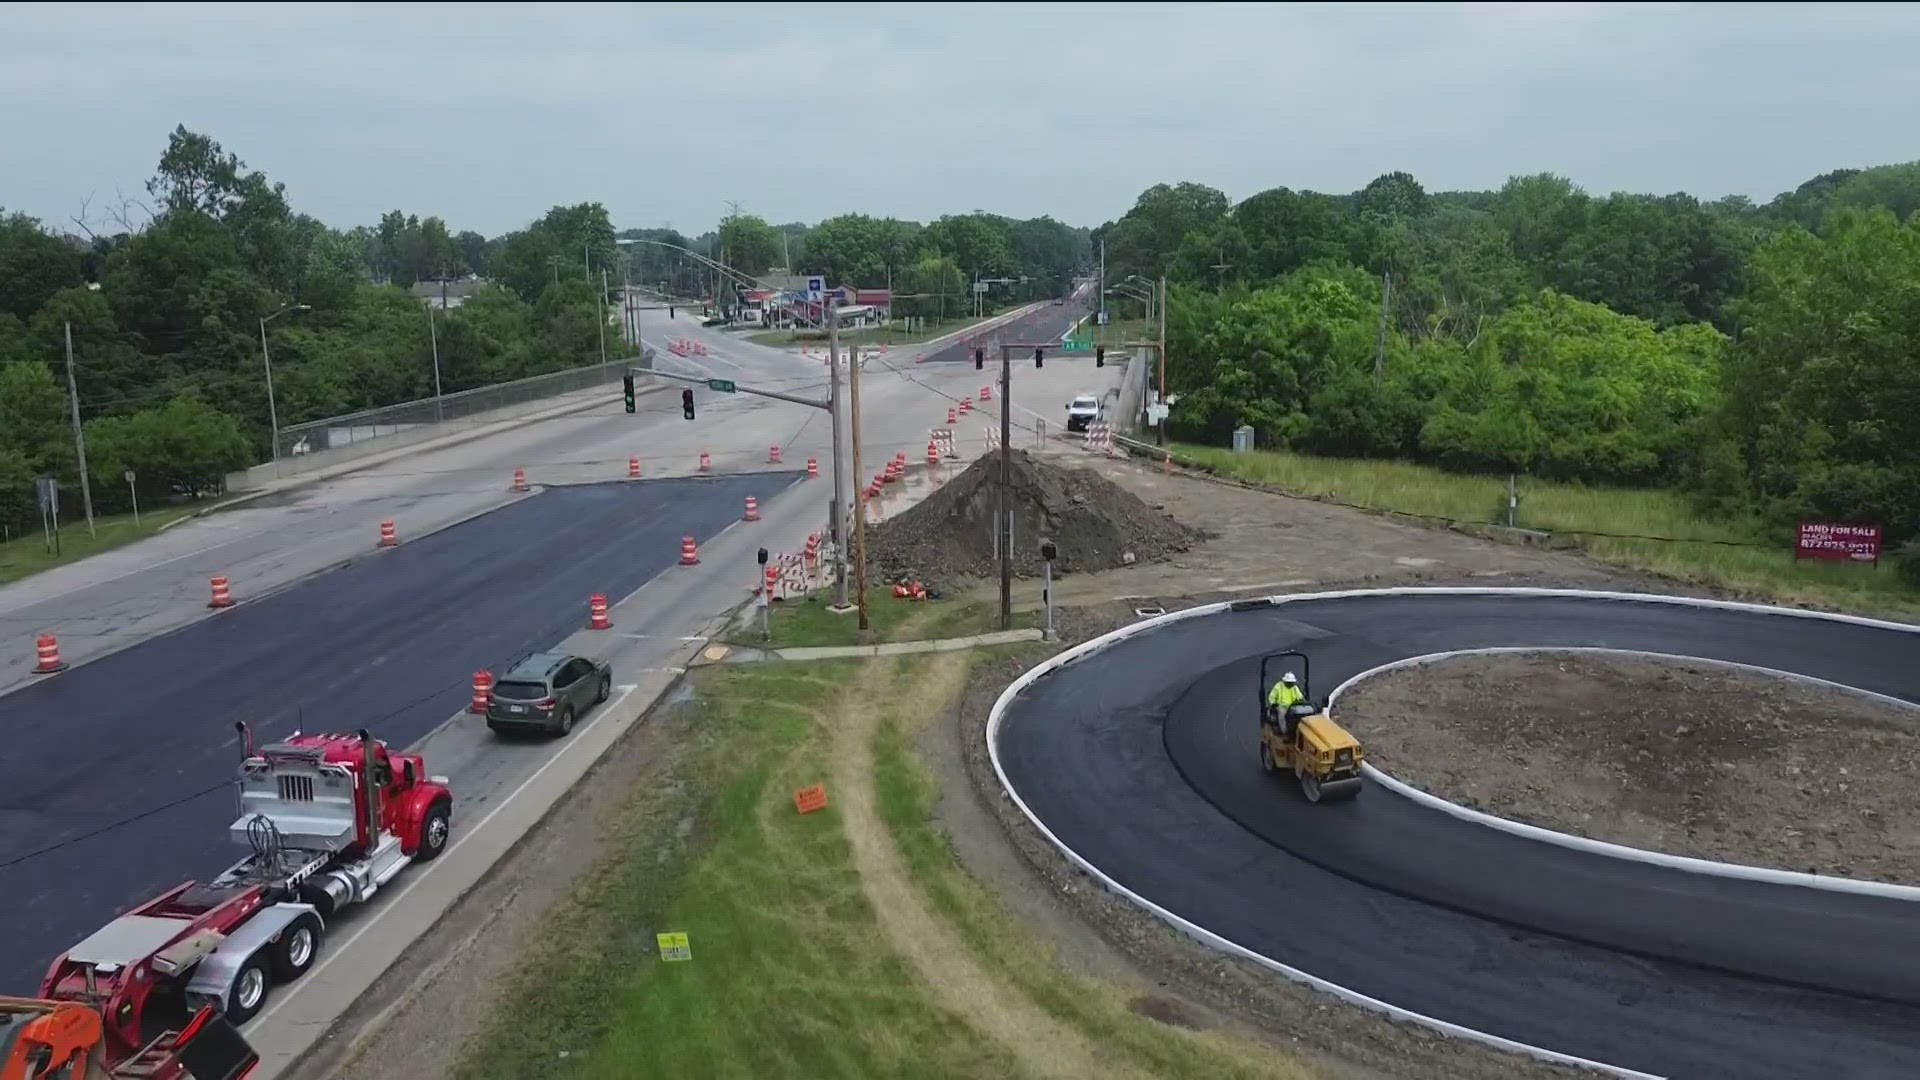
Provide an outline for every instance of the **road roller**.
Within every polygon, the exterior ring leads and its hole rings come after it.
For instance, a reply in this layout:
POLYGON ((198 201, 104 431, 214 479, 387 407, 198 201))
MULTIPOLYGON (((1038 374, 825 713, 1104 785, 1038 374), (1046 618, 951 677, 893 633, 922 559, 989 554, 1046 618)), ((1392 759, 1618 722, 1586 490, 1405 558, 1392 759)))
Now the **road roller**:
POLYGON ((1261 720, 1259 755, 1262 768, 1269 773, 1292 773, 1309 803, 1351 798, 1361 789, 1360 768, 1365 756, 1358 740, 1331 717, 1324 703, 1316 704, 1310 693, 1307 656, 1295 650, 1268 655, 1261 660, 1258 689, 1261 720))

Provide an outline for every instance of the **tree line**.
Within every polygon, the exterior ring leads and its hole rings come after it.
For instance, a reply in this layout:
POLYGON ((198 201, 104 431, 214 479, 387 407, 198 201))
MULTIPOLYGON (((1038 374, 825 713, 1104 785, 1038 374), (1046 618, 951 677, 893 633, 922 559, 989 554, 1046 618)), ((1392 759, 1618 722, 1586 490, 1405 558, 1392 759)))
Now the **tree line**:
POLYGON ((1825 173, 1761 206, 1739 196, 1708 202, 1683 194, 1594 196, 1555 174, 1514 177, 1496 191, 1428 193, 1413 176, 1396 171, 1346 196, 1275 188, 1237 203, 1201 184, 1155 185, 1125 215, 1092 231, 1107 247, 1110 280, 1131 273, 1170 280, 1168 389, 1179 396, 1168 421, 1176 438, 1224 444, 1238 424, 1252 424, 1262 444, 1323 453, 1398 457, 1458 470, 1524 473, 1578 481, 1681 486, 1708 509, 1778 528, 1799 517, 1882 524, 1895 542, 1920 533, 1920 192, 1920 163, 1825 173))
MULTIPOLYGON (((122 475, 131 470, 143 505, 217 489, 224 474, 268 458, 270 422, 262 347, 270 348, 275 406, 281 426, 432 396, 434 338, 445 393, 600 361, 604 303, 597 272, 614 254, 614 228, 600 204, 557 207, 526 228, 491 240, 436 218, 390 212, 376 225, 337 230, 291 208, 284 189, 209 137, 176 128, 141 201, 127 199, 108 228, 77 215, 74 230, 57 230, 23 214, 0 211, 0 524, 15 533, 38 526, 33 477, 47 475, 61 481, 63 518, 78 514, 78 470, 68 411, 67 336, 96 509, 123 510, 133 498, 122 475), (433 312, 407 288, 421 281, 481 274, 492 282, 453 309, 433 312)), ((618 331, 607 334, 607 357, 623 355, 618 331)))

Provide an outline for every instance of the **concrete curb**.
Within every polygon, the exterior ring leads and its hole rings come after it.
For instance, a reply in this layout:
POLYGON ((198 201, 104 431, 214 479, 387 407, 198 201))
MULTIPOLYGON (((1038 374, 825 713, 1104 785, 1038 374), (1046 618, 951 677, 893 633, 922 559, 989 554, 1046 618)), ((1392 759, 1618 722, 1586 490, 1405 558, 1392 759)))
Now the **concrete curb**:
MULTIPOLYGON (((1560 832, 1471 809, 1411 785, 1363 761, 1362 770, 1371 779, 1396 794, 1454 817, 1540 842, 1583 852, 1706 875, 1920 903, 1920 887, 1865 879, 1855 879, 1712 860, 1653 851, 1560 832)), ((1539 653, 1608 654, 1686 662, 1775 676, 1869 697, 1884 704, 1920 712, 1920 704, 1780 669, 1684 655, 1639 650, 1590 647, 1491 647, 1447 651, 1408 658, 1366 670, 1341 683, 1329 696, 1329 709, 1341 694, 1365 680, 1386 673, 1464 656, 1539 653)))
MULTIPOLYGON (((1360 993, 1260 954, 1186 919, 1128 889, 1062 841, 1024 801, 1009 780, 999 753, 998 734, 1009 705, 1026 689, 1041 678, 1123 641, 1166 625, 1234 610, 1254 610, 1299 601, 1374 596, 1462 595, 1576 597, 1744 611, 1823 620, 1919 633, 1920 626, 1856 616, 1740 602, 1605 591, 1532 588, 1467 587, 1407 587, 1347 590, 1269 596, 1257 599, 1215 602, 1147 618, 1072 647, 1029 669, 1004 690, 991 707, 985 739, 997 781, 1032 826, 1070 862, 1108 889, 1203 944, 1254 963, 1293 981, 1327 993, 1351 1004, 1461 1038, 1546 1061, 1583 1067, 1634 1080, 1659 1080, 1656 1076, 1519 1042, 1415 1012, 1360 993)), ((1721 876, 1740 877, 1742 868, 1700 860, 1721 876)), ((1850 886, 1870 883, 1844 882, 1850 886)))
POLYGON ((952 341, 966 335, 990 331, 1037 310, 1044 305, 1046 301, 1038 301, 1015 309, 919 344, 912 353, 914 365, 923 362, 926 356, 939 351, 952 341))
POLYGON ((924 640, 848 646, 794 647, 772 650, 772 655, 785 661, 807 661, 851 657, 876 657, 957 651, 972 648, 1042 640, 1042 630, 1026 628, 1004 631, 998 631, 958 638, 924 640))

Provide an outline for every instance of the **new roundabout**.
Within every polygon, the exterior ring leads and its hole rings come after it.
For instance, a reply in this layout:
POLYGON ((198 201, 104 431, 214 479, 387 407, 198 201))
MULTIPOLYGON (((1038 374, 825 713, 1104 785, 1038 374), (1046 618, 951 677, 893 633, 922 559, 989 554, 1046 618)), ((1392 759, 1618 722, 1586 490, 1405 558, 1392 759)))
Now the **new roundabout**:
MULTIPOLYGON (((1370 768, 1357 798, 1309 802, 1293 782, 1263 771, 1259 755, 1261 658, 1292 649, 1311 659, 1311 695, 1328 699, 1375 673, 1462 652, 1531 649, 1604 650, 1692 658, 1824 682, 1908 705, 1920 704, 1920 626, 1778 608, 1642 594, 1485 588, 1368 590, 1283 596, 1208 605, 1150 617, 1062 653, 1024 674, 994 703, 986 738, 998 780, 1036 829, 1086 874, 1199 941, 1360 1005, 1461 1037, 1628 1077, 1908 1077, 1920 1075, 1920 888, 1732 865, 1645 852, 1501 820, 1441 800, 1370 768)), ((1847 765, 1845 743, 1832 746, 1835 769, 1847 765)))

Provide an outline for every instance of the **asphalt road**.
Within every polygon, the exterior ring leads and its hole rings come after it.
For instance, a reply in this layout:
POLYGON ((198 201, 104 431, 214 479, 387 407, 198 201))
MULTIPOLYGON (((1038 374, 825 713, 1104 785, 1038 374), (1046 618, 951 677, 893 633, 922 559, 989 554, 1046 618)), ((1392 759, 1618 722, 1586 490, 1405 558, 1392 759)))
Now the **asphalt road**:
MULTIPOLYGON (((186 878, 210 876, 245 853, 225 832, 236 811, 229 782, 239 757, 233 721, 247 720, 263 742, 299 730, 351 730, 365 725, 395 746, 414 744, 465 706, 473 672, 561 642, 585 625, 588 597, 597 591, 617 600, 663 572, 698 574, 674 566, 684 534, 705 542, 740 519, 746 494, 770 501, 799 477, 791 472, 552 488, 485 516, 383 552, 0 697, 0 778, 0 982, 7 992, 31 992, 53 956, 129 906, 186 878)), ((487 785, 485 771, 520 771, 552 750, 538 743, 492 743, 478 718, 468 718, 486 752, 482 761, 447 762, 428 749, 429 769, 454 775, 457 823, 500 784, 487 785)), ((622 612, 620 634, 640 629, 648 612, 622 612)))
POLYGON ((1145 898, 1262 954, 1404 1008, 1549 1049, 1658 1074, 1689 1077, 1910 1077, 1920 1070, 1920 925, 1911 904, 1710 878, 1570 851, 1460 821, 1371 786, 1352 802, 1310 807, 1291 783, 1262 775, 1256 757, 1258 657, 1293 647, 1307 653, 1317 696, 1359 671, 1396 659, 1462 647, 1557 645, 1646 649, 1788 669, 1916 702, 1915 635, 1790 617, 1600 600, 1431 596, 1309 601, 1182 622, 1126 641, 1050 675, 1013 703, 1000 730, 1000 750, 1011 784, 1062 841, 1145 898))
MULTIPOLYGON (((924 356, 923 363, 971 362, 973 347, 985 348, 988 364, 999 364, 1001 342, 1026 344, 1057 343, 1074 322, 1086 315, 1090 308, 1091 299, 1075 299, 1059 305, 1045 303, 1028 314, 997 327, 968 335, 924 356)), ((1031 353, 1013 358, 1016 366, 1024 359, 1031 369, 1031 353)))

